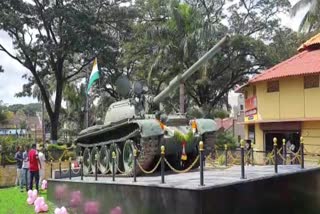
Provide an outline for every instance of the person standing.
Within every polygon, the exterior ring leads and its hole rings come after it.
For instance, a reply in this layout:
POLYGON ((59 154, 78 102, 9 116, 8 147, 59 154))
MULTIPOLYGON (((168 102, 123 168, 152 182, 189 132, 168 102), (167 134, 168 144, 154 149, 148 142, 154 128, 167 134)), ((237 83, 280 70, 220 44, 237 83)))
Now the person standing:
POLYGON ((23 156, 22 173, 22 177, 23 185, 25 185, 26 189, 27 192, 28 190, 28 183, 29 185, 28 181, 30 180, 29 169, 29 160, 28 155, 29 147, 27 144, 25 147, 25 151, 23 152, 23 156))
POLYGON ((40 148, 39 151, 39 160, 41 167, 39 171, 40 178, 39 181, 39 186, 41 186, 41 182, 44 180, 45 176, 45 163, 46 159, 44 153, 43 148, 40 148))
POLYGON ((16 161, 17 171, 16 182, 16 186, 20 186, 21 190, 22 191, 23 191, 21 177, 22 179, 22 172, 21 174, 22 164, 23 160, 22 147, 17 146, 17 151, 15 155, 15 159, 17 162, 16 161))
POLYGON ((36 144, 32 144, 32 148, 29 152, 28 156, 29 160, 29 164, 30 178, 30 182, 29 189, 32 190, 33 188, 33 179, 35 179, 36 188, 39 193, 39 166, 41 169, 41 164, 39 161, 38 153, 36 149, 36 144))

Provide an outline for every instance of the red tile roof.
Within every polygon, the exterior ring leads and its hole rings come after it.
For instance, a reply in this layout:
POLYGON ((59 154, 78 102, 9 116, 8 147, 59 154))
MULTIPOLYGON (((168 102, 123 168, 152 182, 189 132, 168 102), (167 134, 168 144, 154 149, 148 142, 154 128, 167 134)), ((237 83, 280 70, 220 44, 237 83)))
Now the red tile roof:
POLYGON ((268 80, 277 79, 285 77, 304 75, 320 73, 320 48, 319 50, 315 50, 311 51, 306 50, 280 63, 274 66, 260 74, 249 80, 249 83, 253 83, 268 80))
POLYGON ((249 84, 258 82, 282 78, 285 77, 297 76, 301 76, 313 74, 320 74, 320 33, 319 33, 307 41, 298 48, 299 51, 303 51, 296 55, 268 69, 261 73, 262 74, 257 75, 251 79, 245 84, 235 89, 236 92, 241 92, 242 89, 249 84))

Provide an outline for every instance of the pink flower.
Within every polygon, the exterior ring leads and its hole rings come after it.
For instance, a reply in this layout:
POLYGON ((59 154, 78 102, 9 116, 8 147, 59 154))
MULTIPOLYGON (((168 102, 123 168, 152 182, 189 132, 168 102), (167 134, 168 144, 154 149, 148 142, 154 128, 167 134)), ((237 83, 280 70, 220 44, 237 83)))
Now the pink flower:
POLYGON ((122 214, 122 210, 121 207, 118 206, 116 207, 112 209, 111 208, 110 214, 122 214))
POLYGON ((79 191, 75 191, 71 193, 71 195, 70 206, 75 208, 76 207, 77 207, 81 204, 82 200, 81 192, 79 191))
POLYGON ((85 203, 84 209, 84 213, 87 214, 99 214, 99 203, 95 201, 89 201, 85 203))
POLYGON ((60 200, 64 198, 66 193, 66 186, 64 185, 59 185, 55 187, 55 198, 58 200, 60 200))
POLYGON ((43 190, 47 189, 47 185, 48 185, 46 180, 43 180, 42 182, 41 189, 43 189, 43 190))
POLYGON ((56 208, 54 212, 54 214, 68 214, 68 213, 65 207, 60 207, 62 208, 56 208))

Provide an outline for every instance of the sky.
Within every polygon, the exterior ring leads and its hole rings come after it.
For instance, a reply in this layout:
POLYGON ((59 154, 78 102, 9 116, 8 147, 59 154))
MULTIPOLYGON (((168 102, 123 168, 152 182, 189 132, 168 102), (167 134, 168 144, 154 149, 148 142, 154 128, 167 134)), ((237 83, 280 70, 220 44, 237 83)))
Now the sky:
MULTIPOLYGON (((6 54, 0 51, 0 65, 4 68, 4 73, 0 73, 0 99, 6 104, 15 104, 19 103, 24 104, 33 102, 37 102, 31 98, 27 97, 18 98, 14 95, 22 90, 22 85, 28 81, 22 78, 22 75, 29 72, 25 68, 16 61, 12 59, 6 54)), ((0 43, 7 49, 13 52, 11 40, 9 36, 4 32, 0 30, 0 43)))
MULTIPOLYGON (((18 98, 14 95, 22 90, 22 85, 28 81, 22 78, 22 75, 26 73, 30 74, 25 68, 16 61, 4 53, 0 51, 0 64, 6 72, 0 74, 0 99, 6 104, 19 104, 17 103, 25 104, 34 102, 38 101, 28 97, 18 98)), ((280 14, 279 17, 281 18, 283 25, 291 28, 297 31, 299 22, 304 15, 305 11, 303 11, 297 14, 296 18, 293 19, 289 17, 289 15, 284 14, 280 14)), ((4 32, 0 30, 0 44, 2 44, 9 50, 14 53, 12 46, 11 41, 8 35, 4 32)), ((229 102, 232 106, 237 104, 237 96, 239 96, 232 91, 229 95, 229 102)), ((297 0, 290 0, 293 5, 297 0)))

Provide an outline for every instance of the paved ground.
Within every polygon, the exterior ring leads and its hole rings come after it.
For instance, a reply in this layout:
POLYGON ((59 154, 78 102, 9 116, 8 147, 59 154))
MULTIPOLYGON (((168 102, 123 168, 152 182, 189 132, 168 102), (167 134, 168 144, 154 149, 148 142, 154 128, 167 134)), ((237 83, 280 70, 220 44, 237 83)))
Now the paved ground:
MULTIPOLYGON (((94 177, 84 177, 84 180, 82 182, 93 182, 113 184, 135 185, 144 186, 156 186, 166 188, 191 189, 200 189, 211 188, 215 186, 221 186, 238 183, 245 182, 278 176, 299 172, 316 168, 315 166, 306 166, 306 169, 302 170, 299 165, 288 165, 284 166, 280 165, 278 169, 278 174, 274 174, 274 166, 245 166, 246 179, 240 179, 240 166, 235 166, 225 169, 216 169, 218 168, 206 169, 204 172, 204 179, 205 186, 200 186, 200 175, 199 171, 195 171, 182 174, 170 174, 165 176, 165 184, 161 184, 161 177, 158 175, 153 176, 149 176, 137 177, 137 182, 133 184, 133 178, 129 177, 116 177, 116 181, 114 183, 111 177, 99 177, 97 182, 94 179, 94 177)), ((68 179, 61 179, 69 182, 81 182, 80 178, 81 177, 74 177, 71 181, 68 179)))

